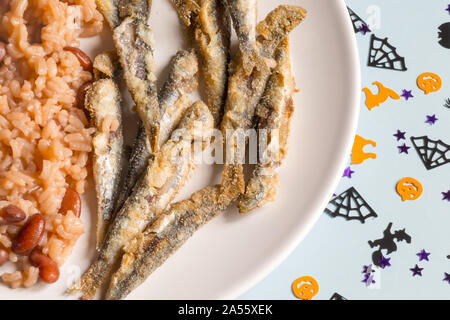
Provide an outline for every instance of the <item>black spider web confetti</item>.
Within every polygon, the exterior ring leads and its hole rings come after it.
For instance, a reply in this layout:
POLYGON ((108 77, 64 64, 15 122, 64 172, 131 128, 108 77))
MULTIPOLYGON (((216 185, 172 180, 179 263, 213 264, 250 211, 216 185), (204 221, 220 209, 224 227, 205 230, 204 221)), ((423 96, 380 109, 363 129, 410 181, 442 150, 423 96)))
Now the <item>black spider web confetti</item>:
POLYGON ((369 53, 368 66, 373 67, 393 70, 402 71, 406 71, 407 69, 404 58, 398 55, 396 48, 389 43, 387 38, 383 39, 379 38, 372 34, 371 39, 369 53))
POLYGON ((419 137, 411 137, 411 140, 420 158, 425 166, 427 170, 430 170, 446 164, 450 162, 450 145, 447 144, 440 140, 432 140, 425 136, 419 137))
POLYGON ((349 189, 332 199, 325 210, 325 212, 333 217, 339 216, 343 217, 347 220, 358 220, 362 223, 370 217, 377 217, 377 214, 361 196, 354 187, 350 187, 349 189))
POLYGON ((351 8, 347 6, 348 11, 353 25, 354 31, 356 33, 358 33, 361 26, 366 25, 367 27, 367 23, 358 16, 351 8))
POLYGON ((444 108, 445 107, 450 109, 450 98, 446 100, 444 104, 444 108))
POLYGON ((347 300, 346 298, 339 294, 338 293, 334 293, 330 299, 331 300, 347 300))

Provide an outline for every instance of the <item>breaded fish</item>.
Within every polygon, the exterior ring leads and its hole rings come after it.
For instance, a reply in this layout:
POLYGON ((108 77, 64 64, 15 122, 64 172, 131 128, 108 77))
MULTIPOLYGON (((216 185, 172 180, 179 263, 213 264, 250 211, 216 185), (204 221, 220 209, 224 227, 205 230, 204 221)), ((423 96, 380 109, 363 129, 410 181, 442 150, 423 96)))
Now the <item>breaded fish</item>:
POLYGON ((123 150, 122 118, 121 111, 121 97, 119 89, 114 77, 117 76, 117 64, 114 65, 114 53, 102 53, 95 59, 94 64, 96 80, 86 92, 85 105, 90 114, 92 124, 97 130, 93 138, 93 174, 94 178, 97 198, 97 210, 98 214, 97 227, 97 248, 102 242, 107 228, 113 217, 114 209, 118 194, 121 177, 121 171, 124 165, 123 150), (115 121, 119 126, 112 131, 108 126, 115 121))
POLYGON ((228 11, 232 18, 234 28, 238 38, 240 51, 246 55, 252 56, 256 50, 256 35, 257 13, 257 0, 224 0, 228 11))
MULTIPOLYGON (((198 62, 195 53, 192 51, 180 50, 172 60, 168 78, 160 92, 159 96, 160 114, 160 123, 159 148, 169 139, 170 135, 175 128, 186 111, 192 104, 190 99, 187 94, 193 92, 198 86, 197 74, 198 72, 198 62)), ((132 191, 134 186, 145 170, 148 162, 152 160, 152 155, 151 150, 146 133, 141 121, 139 121, 137 135, 133 145, 128 168, 124 183, 117 202, 117 210, 119 210, 132 191)))
POLYGON ((153 35, 151 29, 142 19, 132 16, 124 19, 113 31, 113 36, 116 47, 124 73, 125 81, 135 103, 138 114, 143 123, 153 153, 158 150, 159 122, 160 117, 156 83, 155 66, 153 54, 153 35))
POLYGON ((115 29, 122 22, 124 18, 133 16, 143 18, 145 22, 149 15, 150 9, 152 4, 152 0, 96 0, 97 7, 103 15, 108 23, 111 29, 115 29))
POLYGON ((172 254, 192 236, 196 230, 226 209, 228 205, 219 202, 220 186, 211 186, 202 189, 194 193, 190 199, 184 200, 174 204, 147 228, 143 233, 138 235, 134 240, 130 242, 130 246, 125 247, 125 253, 122 258, 120 268, 114 273, 105 299, 111 300, 123 299, 134 289, 144 282, 147 277, 167 260, 168 257, 172 254))
POLYGON ((123 248, 150 223, 156 219, 167 207, 181 188, 189 178, 194 166, 194 159, 196 155, 192 152, 192 145, 196 142, 209 143, 213 127, 213 119, 207 106, 202 102, 196 102, 185 114, 178 127, 177 131, 155 156, 154 160, 148 167, 144 175, 137 183, 131 195, 118 213, 108 232, 104 243, 97 258, 81 278, 79 286, 72 289, 83 293, 82 299, 92 299, 98 288, 109 277, 114 265, 121 256, 123 248))
POLYGON ((278 187, 279 179, 275 169, 279 167, 286 156, 290 121, 294 109, 293 100, 293 95, 295 91, 295 81, 292 74, 289 50, 289 41, 286 37, 276 50, 275 57, 277 65, 267 84, 264 94, 256 110, 257 127, 259 134, 263 134, 267 133, 266 146, 261 155, 258 164, 254 170, 251 178, 247 184, 245 194, 240 197, 238 206, 241 213, 246 213, 263 206, 268 202, 273 200, 278 187))
MULTIPOLYGON (((228 93, 221 129, 225 137, 229 131, 235 132, 240 129, 244 131, 252 127, 255 110, 267 84, 268 79, 272 72, 272 68, 277 65, 273 57, 278 44, 306 17, 306 11, 301 7, 284 5, 278 7, 269 13, 265 19, 257 25, 257 39, 256 43, 257 55, 249 61, 243 58, 246 52, 240 52, 234 65, 232 75, 229 80, 228 93)), ((236 145, 235 141, 226 140, 226 153, 232 153, 231 157, 227 157, 222 180, 222 189, 228 194, 236 197, 245 192, 245 187, 242 164, 239 164, 239 159, 233 158, 237 155, 243 154, 244 150, 239 150, 240 147, 245 147, 245 145, 236 145), (238 180, 229 180, 233 178, 238 180)))
POLYGON ((228 79, 228 68, 230 57, 230 22, 223 6, 221 0, 172 0, 180 18, 193 36, 197 45, 202 67, 202 76, 204 80, 206 95, 206 101, 215 120, 216 127, 220 123, 225 102, 228 79))
POLYGON ((198 60, 194 50, 180 50, 171 61, 171 65, 168 78, 160 92, 159 96, 160 106, 160 125, 159 146, 162 146, 169 138, 172 132, 175 128, 188 107, 192 104, 187 94, 191 93, 197 89, 198 85, 198 60))

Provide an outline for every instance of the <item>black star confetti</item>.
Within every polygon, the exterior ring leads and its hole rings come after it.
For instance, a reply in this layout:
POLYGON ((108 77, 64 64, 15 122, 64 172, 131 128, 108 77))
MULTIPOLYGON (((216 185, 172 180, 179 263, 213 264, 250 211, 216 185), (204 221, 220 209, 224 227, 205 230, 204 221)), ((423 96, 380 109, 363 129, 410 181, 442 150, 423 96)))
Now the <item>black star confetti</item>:
POLYGON ((343 193, 331 200, 325 210, 325 212, 333 217, 340 216, 344 217, 347 220, 358 220, 363 224, 367 218, 372 217, 377 217, 377 215, 373 209, 369 205, 353 187, 351 187, 343 193))
POLYGON ((347 300, 347 299, 340 295, 341 294, 335 293, 334 293, 330 299, 331 300, 347 300))
POLYGON ((422 276, 422 272, 423 268, 421 268, 416 264, 414 268, 410 268, 410 270, 412 273, 413 278, 415 275, 422 276))
POLYGON ((381 267, 390 266, 389 260, 384 257, 381 250, 387 250, 386 256, 393 252, 397 251, 397 245, 394 240, 400 242, 404 240, 408 243, 411 243, 411 237, 406 233, 405 229, 401 230, 398 230, 393 233, 391 231, 392 223, 389 223, 387 227, 383 232, 383 238, 378 239, 373 241, 368 241, 371 248, 378 247, 378 250, 374 251, 372 255, 372 262, 377 266, 381 267))
POLYGON ((447 144, 440 140, 432 140, 425 136, 420 137, 411 137, 411 140, 417 152, 425 166, 427 170, 430 170, 443 165, 450 163, 450 145, 447 144))
POLYGON ((353 25, 354 30, 355 34, 359 32, 361 27, 365 25, 366 27, 367 25, 353 10, 348 7, 347 8, 353 25))
POLYGON ((449 49, 450 49, 450 22, 448 22, 443 24, 437 29, 439 30, 438 35, 439 40, 440 38, 439 44, 443 47, 449 49))
POLYGON ((406 71, 405 59, 397 54, 395 47, 388 43, 388 38, 383 39, 379 38, 372 34, 369 52, 368 66, 373 67, 393 70, 402 71, 406 71))

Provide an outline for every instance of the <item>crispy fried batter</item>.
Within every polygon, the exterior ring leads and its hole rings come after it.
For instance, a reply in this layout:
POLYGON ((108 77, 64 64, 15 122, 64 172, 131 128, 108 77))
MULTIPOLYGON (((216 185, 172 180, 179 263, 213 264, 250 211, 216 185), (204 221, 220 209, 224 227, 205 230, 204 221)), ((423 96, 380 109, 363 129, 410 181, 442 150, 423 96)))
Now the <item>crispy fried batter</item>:
POLYGON ((171 0, 176 8, 180 18, 193 36, 197 45, 202 67, 202 75, 205 85, 206 97, 206 101, 215 120, 216 127, 220 123, 223 112, 228 79, 228 73, 230 37, 230 22, 228 17, 220 0, 171 0))
POLYGON ((118 213, 108 232, 103 245, 97 258, 81 278, 80 285, 73 290, 83 292, 82 299, 92 299, 98 288, 109 276, 115 262, 120 258, 123 247, 164 211, 190 176, 193 168, 195 155, 192 151, 192 144, 197 141, 209 143, 213 126, 213 119, 206 105, 201 102, 197 102, 188 110, 178 126, 179 131, 162 147, 160 152, 156 154, 153 163, 147 167, 145 174, 136 185, 131 196, 127 199, 122 208, 118 213), (201 130, 197 127, 202 124, 201 130))
POLYGON ((95 182, 97 201, 97 212, 98 216, 97 225, 97 249, 102 242, 107 228, 113 217, 114 209, 117 198, 123 164, 123 141, 121 107, 121 97, 119 89, 114 77, 118 73, 117 64, 114 64, 115 54, 108 52, 99 55, 94 62, 95 73, 97 79, 88 90, 86 94, 85 105, 90 114, 92 123, 97 129, 97 131, 93 138, 93 174, 95 182), (106 120, 111 121, 110 119, 117 121, 120 126, 113 132, 107 132, 102 128, 106 120))
POLYGON ((227 208, 227 205, 219 202, 220 186, 210 186, 195 192, 190 199, 184 200, 174 204, 140 235, 130 242, 130 246, 126 247, 119 270, 113 276, 105 299, 113 300, 125 298, 131 291, 144 282, 147 277, 162 264, 182 245, 194 234, 196 230, 208 222, 227 208))
MULTIPOLYGON (((228 93, 225 109, 225 114, 222 123, 222 131, 224 136, 227 137, 227 131, 245 130, 252 127, 255 109, 264 91, 268 79, 272 72, 271 68, 274 66, 273 54, 278 44, 306 17, 306 11, 302 8, 298 6, 279 6, 267 15, 267 17, 257 25, 257 56, 250 60, 252 64, 250 67, 247 59, 243 59, 247 53, 241 51, 234 65, 233 73, 229 80, 228 93), (251 70, 250 74, 247 70, 251 70)), ((245 187, 242 164, 238 164, 238 159, 231 157, 227 157, 227 163, 224 167, 222 183, 222 187, 224 191, 237 197, 245 191, 245 187), (232 176, 234 180, 229 180, 232 176)), ((233 155, 243 154, 243 150, 237 150, 241 147, 233 141, 227 141, 226 147, 228 152, 232 151, 233 155)))
POLYGON ((239 209, 241 213, 249 212, 257 208, 261 207, 269 201, 273 201, 279 182, 279 177, 275 170, 280 166, 282 161, 286 155, 290 121, 293 111, 293 95, 295 91, 295 82, 291 70, 291 64, 289 52, 289 42, 287 37, 276 50, 275 57, 277 65, 267 84, 264 94, 256 110, 256 116, 258 124, 259 133, 263 134, 267 133, 266 146, 262 154, 250 180, 247 185, 245 194, 240 197, 239 202, 239 209))

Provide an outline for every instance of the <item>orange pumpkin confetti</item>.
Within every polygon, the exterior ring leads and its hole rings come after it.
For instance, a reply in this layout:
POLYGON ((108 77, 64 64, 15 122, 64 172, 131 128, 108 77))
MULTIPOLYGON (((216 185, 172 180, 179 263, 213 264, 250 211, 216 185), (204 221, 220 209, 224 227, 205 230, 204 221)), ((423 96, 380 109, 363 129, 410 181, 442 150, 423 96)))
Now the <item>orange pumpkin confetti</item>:
POLYGON ((370 89, 366 87, 362 89, 364 93, 365 91, 366 97, 366 101, 365 103, 369 110, 371 110, 375 107, 376 107, 385 102, 390 98, 397 100, 401 98, 400 97, 395 91, 386 87, 381 83, 377 81, 376 81, 372 84, 377 86, 379 90, 378 94, 373 94, 370 89))
POLYGON ((420 75, 417 79, 417 84, 420 89, 424 91, 427 96, 429 93, 436 92, 440 90, 442 86, 442 79, 436 74, 429 72, 425 72, 420 75))
POLYGON ((312 277, 308 276, 304 276, 295 280, 292 285, 292 290, 295 296, 300 299, 305 300, 312 300, 312 299, 319 291, 319 285, 317 281, 312 277))
POLYGON ((352 160, 351 164, 360 164, 362 163, 369 158, 376 159, 377 155, 374 153, 365 153, 363 149, 366 145, 371 145, 375 147, 376 147, 376 142, 371 140, 367 140, 362 137, 356 134, 354 143, 352 149, 352 155, 351 153, 352 160))
POLYGON ((410 201, 418 199, 422 194, 423 192, 423 188, 420 182, 417 180, 413 178, 409 177, 405 177, 398 182, 396 187, 397 193, 401 196, 402 200, 403 201, 410 200, 410 201))

